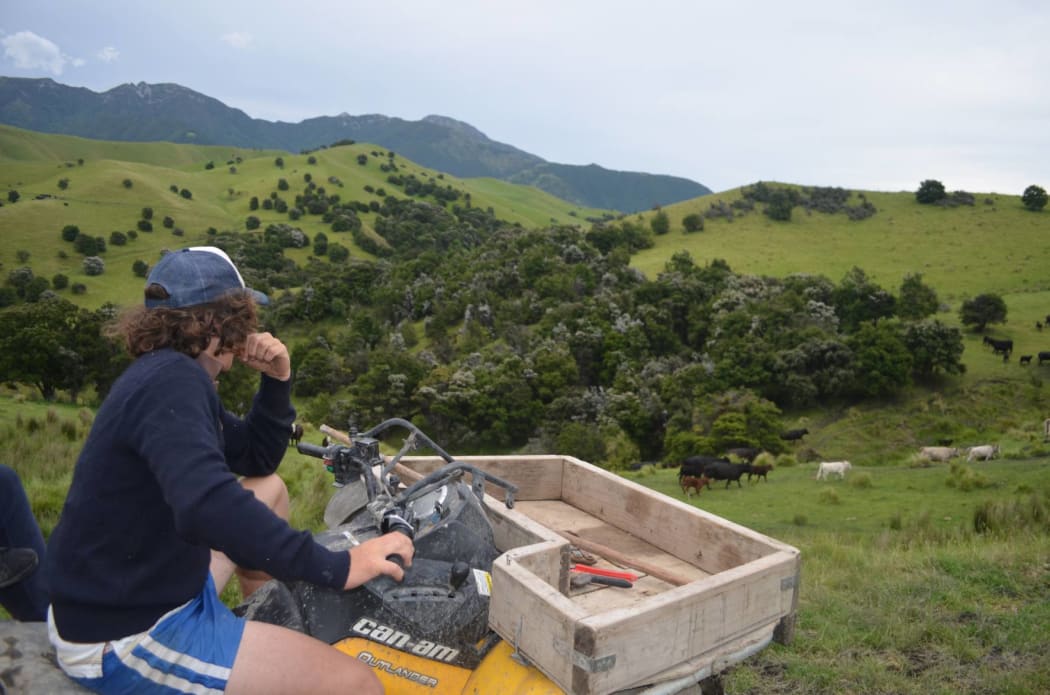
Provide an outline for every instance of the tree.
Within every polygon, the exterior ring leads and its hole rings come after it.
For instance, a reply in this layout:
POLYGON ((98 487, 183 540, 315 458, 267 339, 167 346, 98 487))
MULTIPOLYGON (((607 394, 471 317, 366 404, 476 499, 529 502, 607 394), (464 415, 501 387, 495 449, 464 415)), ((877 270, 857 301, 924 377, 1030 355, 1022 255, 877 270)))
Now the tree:
POLYGON ((347 260, 350 256, 349 249, 337 243, 331 243, 327 248, 329 260, 335 263, 341 263, 347 260))
POLYGON ((153 216, 153 212, 154 212, 152 207, 143 207, 141 214, 142 219, 147 220, 151 220, 153 216))
POLYGON ((832 292, 836 313, 847 331, 853 331, 863 322, 872 322, 894 315, 896 300, 894 296, 869 279, 864 271, 855 266, 844 276, 840 285, 832 292))
POLYGON ((128 237, 125 233, 118 231, 114 231, 110 233, 109 243, 114 246, 123 246, 127 244, 128 237))
POLYGON ((275 165, 279 168, 283 169, 284 165, 284 161, 282 157, 277 157, 274 161, 275 165))
POLYGON ((668 215, 662 210, 658 210, 654 216, 650 221, 650 226, 654 235, 666 235, 670 230, 670 223, 668 215))
POLYGON ((64 241, 71 242, 75 241, 80 233, 79 226, 70 224, 63 227, 61 234, 64 241))
POLYGON ((312 251, 313 255, 321 257, 327 255, 328 247, 328 236, 323 232, 318 232, 313 239, 313 249, 312 251))
POLYGON ((854 385, 855 392, 863 396, 876 398, 893 395, 911 383, 911 375, 913 368, 913 359, 905 344, 898 321, 884 321, 877 324, 864 323, 855 334, 849 337, 847 343, 853 353, 856 378, 854 385))
POLYGON ((937 320, 928 320, 907 324, 904 331, 904 342, 913 359, 913 373, 919 378, 928 378, 940 373, 947 374, 961 374, 965 372, 965 365, 961 362, 964 346, 961 331, 954 327, 949 327, 937 320))
POLYGON ((68 188, 70 181, 68 178, 61 178, 58 182, 58 187, 63 190, 65 190, 68 188))
POLYGON ((790 221, 793 207, 795 203, 795 199, 790 191, 783 189, 775 189, 770 195, 767 203, 764 212, 769 218, 778 221, 790 221))
POLYGON ((972 326, 975 332, 983 332, 988 323, 1004 323, 1007 316, 1007 307, 1001 296, 993 293, 986 293, 964 301, 960 309, 960 319, 962 324, 966 326, 972 326))
POLYGON ((101 335, 101 314, 80 309, 64 298, 44 298, 32 305, 18 305, 0 314, 0 370, 8 379, 37 386, 45 400, 54 400, 58 389, 68 389, 74 396, 107 361, 112 351, 108 342, 101 335))
POLYGON ((684 230, 689 233, 693 233, 703 231, 704 227, 704 221, 702 215, 696 213, 692 213, 685 216, 682 221, 684 230))
POLYGON ((1030 185, 1024 191, 1022 197, 1022 202, 1027 209, 1036 212, 1040 211, 1047 205, 1048 197, 1046 190, 1039 186, 1035 185, 1030 185))
POLYGON ((246 218, 245 225, 247 230, 254 230, 259 228, 261 223, 260 219, 257 216, 251 215, 246 218))
POLYGON ((89 256, 84 259, 82 264, 85 274, 91 276, 97 276, 103 274, 105 270, 105 263, 99 256, 89 256))
POLYGON ((192 192, 186 188, 182 188, 179 192, 180 196, 185 199, 192 199, 192 192))
POLYGON ((933 204, 945 198, 947 194, 944 185, 940 181, 929 179, 923 181, 916 192, 916 201, 921 204, 933 204))
POLYGON ((60 290, 64 289, 69 286, 69 278, 65 274, 59 273, 53 276, 52 281, 52 285, 56 290, 60 290))
POLYGON ((922 276, 919 272, 906 275, 901 285, 898 305, 898 313, 902 318, 912 320, 922 319, 937 312, 939 305, 939 299, 934 289, 922 282, 922 276))
POLYGON ((258 210, 259 206, 259 198, 256 196, 252 196, 249 203, 249 207, 250 211, 254 211, 258 210))
POLYGON ((20 199, 20 194, 15 190, 9 190, 7 196, 8 201, 11 203, 15 203, 20 199))
POLYGON ((132 263, 132 272, 138 277, 146 278, 149 270, 149 266, 145 261, 138 259, 132 263))
POLYGON ((97 239, 87 234, 79 233, 74 241, 74 247, 77 252, 86 256, 92 256, 96 255, 100 252, 98 246, 97 239))
POLYGON ((123 186, 127 189, 129 189, 133 187, 133 183, 131 179, 125 178, 122 183, 123 186))

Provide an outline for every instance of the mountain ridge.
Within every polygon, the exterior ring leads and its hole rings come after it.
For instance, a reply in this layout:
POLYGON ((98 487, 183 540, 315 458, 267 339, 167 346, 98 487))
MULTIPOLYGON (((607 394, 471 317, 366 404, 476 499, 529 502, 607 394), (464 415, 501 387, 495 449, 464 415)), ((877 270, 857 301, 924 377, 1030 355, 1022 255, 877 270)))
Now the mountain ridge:
POLYGON ((712 193, 708 187, 684 177, 606 169, 596 164, 576 165, 553 163, 513 146, 490 139, 476 127, 448 116, 431 114, 416 122, 380 114, 317 116, 295 123, 257 119, 219 100, 174 83, 124 83, 104 92, 64 85, 49 78, 17 78, 0 76, 0 123, 35 131, 117 141, 167 141, 185 144, 222 145, 303 152, 348 139, 376 144, 394 151, 422 165, 465 178, 490 177, 533 186, 579 205, 637 212, 712 193))

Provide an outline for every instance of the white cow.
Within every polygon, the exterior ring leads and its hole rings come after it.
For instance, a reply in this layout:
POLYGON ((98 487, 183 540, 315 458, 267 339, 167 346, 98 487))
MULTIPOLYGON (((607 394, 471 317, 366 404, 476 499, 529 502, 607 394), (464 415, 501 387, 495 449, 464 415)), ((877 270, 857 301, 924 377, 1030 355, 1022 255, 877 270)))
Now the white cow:
POLYGON ((840 479, 844 479, 847 471, 851 469, 851 463, 848 461, 837 461, 835 462, 824 462, 820 463, 816 477, 817 480, 823 480, 827 479, 832 475, 838 475, 840 479))
POLYGON ((989 460, 996 457, 1000 452, 999 445, 981 445, 972 447, 969 450, 967 461, 971 462, 975 460, 989 460))
POLYGON ((940 462, 947 461, 961 453, 958 448, 952 447, 937 446, 935 447, 921 447, 918 455, 920 459, 931 461, 936 461, 940 462))

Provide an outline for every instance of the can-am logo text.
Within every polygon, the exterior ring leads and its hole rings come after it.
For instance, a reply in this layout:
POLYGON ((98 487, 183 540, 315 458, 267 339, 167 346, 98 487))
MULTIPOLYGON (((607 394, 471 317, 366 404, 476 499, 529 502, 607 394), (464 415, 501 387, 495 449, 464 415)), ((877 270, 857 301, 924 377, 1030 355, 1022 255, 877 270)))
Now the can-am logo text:
POLYGON ((375 642, 383 644, 427 658, 439 661, 450 662, 458 656, 459 650, 427 640, 415 640, 408 634, 378 623, 367 618, 361 618, 352 627, 353 632, 366 637, 375 642))

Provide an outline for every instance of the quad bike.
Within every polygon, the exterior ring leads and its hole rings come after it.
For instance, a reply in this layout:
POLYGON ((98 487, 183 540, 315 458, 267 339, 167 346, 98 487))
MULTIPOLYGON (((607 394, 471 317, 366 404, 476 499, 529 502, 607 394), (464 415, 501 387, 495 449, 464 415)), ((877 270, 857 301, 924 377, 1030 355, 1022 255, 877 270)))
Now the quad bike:
POLYGON ((487 625, 492 563, 499 554, 482 501, 487 483, 502 489, 506 506, 513 507, 516 486, 465 463, 456 461, 411 423, 394 418, 360 434, 352 431, 347 442, 323 447, 301 442, 296 447, 301 453, 323 459, 338 488, 326 507, 324 519, 328 529, 318 534, 316 539, 328 548, 342 551, 380 534, 399 531, 414 538, 415 556, 401 583, 382 575, 351 591, 338 591, 300 582, 269 581, 235 611, 251 619, 282 625, 316 637, 370 665, 390 693, 554 694, 564 692, 493 632, 487 625), (431 448, 448 463, 405 488, 391 471, 406 452, 421 445, 431 448), (395 426, 410 430, 401 451, 387 463, 380 454, 378 436, 395 426))

